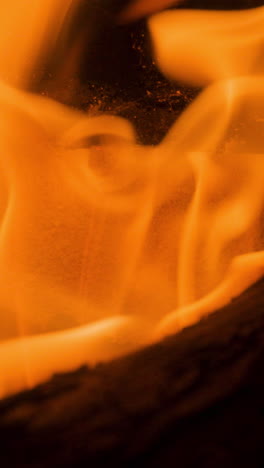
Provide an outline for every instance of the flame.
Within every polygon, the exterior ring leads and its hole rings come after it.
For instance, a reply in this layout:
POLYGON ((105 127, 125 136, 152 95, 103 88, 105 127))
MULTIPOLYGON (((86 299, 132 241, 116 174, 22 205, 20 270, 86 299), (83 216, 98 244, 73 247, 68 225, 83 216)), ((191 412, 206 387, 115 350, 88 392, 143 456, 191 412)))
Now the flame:
MULTIPOLYGON (((0 74, 1 78, 13 85, 19 86, 26 85, 27 81, 31 78, 30 74, 38 72, 36 64, 41 65, 40 58, 55 44, 56 40, 65 21, 66 16, 72 3, 72 0, 10 0, 7 2, 2 0, 0 6, 0 29, 1 33, 0 48, 0 74)), ((79 0, 75 0, 74 3, 76 6, 79 0)))
POLYGON ((130 2, 126 8, 121 12, 119 20, 124 23, 137 20, 142 17, 147 16, 156 12, 163 9, 179 3, 182 1, 180 0, 151 0, 151 2, 148 0, 135 0, 130 2))
POLYGON ((94 117, 22 90, 43 53, 54 43, 71 3, 58 1, 30 1, 21 14, 21 1, 2 5, 0 64, 0 148, 0 271, 2 279, 0 290, 0 376, 0 397, 37 385, 55 372, 71 370, 84 363, 94 364, 112 359, 180 330, 228 302, 264 274, 263 228, 264 172, 264 96, 263 73, 264 8, 238 12, 176 11, 162 12, 150 18, 149 25, 156 64, 170 78, 206 88, 174 124, 160 145, 153 147, 140 147, 130 122, 108 115, 94 117), (13 57, 6 49, 10 33, 12 38, 13 57))

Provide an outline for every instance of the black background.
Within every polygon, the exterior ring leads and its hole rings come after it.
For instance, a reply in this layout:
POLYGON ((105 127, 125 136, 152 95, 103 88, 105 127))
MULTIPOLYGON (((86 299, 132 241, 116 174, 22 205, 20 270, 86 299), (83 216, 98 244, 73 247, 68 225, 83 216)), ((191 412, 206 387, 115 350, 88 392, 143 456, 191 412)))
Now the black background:
MULTIPOLYGON (((154 144, 158 143, 167 131, 169 127, 186 106, 197 94, 200 90, 183 87, 180 83, 172 83, 162 76, 152 63, 151 46, 145 19, 126 25, 118 25, 118 15, 128 2, 127 0, 82 0, 77 9, 71 10, 68 16, 65 28, 63 29, 54 49, 39 72, 38 79, 30 86, 33 90, 46 94, 64 103, 93 112, 110 112, 129 118, 136 126, 141 143, 154 144), (81 44, 81 53, 75 61, 73 69, 66 65, 74 62, 72 58, 77 44, 81 44)), ((219 10, 245 9, 263 5, 263 0, 185 0, 178 8, 212 9, 219 10)))

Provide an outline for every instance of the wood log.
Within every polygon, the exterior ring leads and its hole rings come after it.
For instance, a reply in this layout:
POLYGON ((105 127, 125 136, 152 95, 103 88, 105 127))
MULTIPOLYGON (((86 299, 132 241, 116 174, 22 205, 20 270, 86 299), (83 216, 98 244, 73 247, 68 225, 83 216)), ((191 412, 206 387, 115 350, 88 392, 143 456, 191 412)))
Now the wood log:
POLYGON ((0 467, 24 468, 116 467, 155 467, 255 468, 264 466, 263 440, 264 436, 264 375, 263 371, 264 349, 264 279, 262 279, 225 307, 185 330, 158 343, 107 364, 101 364, 92 369, 84 367, 71 374, 57 375, 48 382, 33 390, 2 401, 0 405, 0 438, 1 442, 0 467))

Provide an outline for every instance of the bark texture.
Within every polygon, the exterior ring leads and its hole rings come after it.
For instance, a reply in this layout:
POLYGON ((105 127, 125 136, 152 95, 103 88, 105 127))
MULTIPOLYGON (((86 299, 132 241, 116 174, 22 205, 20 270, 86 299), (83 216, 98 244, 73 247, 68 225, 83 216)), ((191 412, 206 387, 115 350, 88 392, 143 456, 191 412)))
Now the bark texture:
POLYGON ((207 468, 259 468, 264 466, 264 375, 263 371, 264 349, 264 278, 227 306, 195 325, 157 344, 107 364, 98 365, 94 370, 84 367, 74 373, 54 376, 52 380, 32 391, 21 394, 1 402, 0 411, 0 466, 4 468, 34 468, 107 467, 184 468, 198 467, 207 468))

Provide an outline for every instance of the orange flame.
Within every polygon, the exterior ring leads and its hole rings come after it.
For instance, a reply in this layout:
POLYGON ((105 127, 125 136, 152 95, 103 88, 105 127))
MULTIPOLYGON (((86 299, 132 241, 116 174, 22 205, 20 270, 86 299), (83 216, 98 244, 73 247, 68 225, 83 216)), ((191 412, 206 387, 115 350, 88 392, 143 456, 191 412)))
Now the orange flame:
POLYGON ((124 23, 137 20, 145 16, 148 16, 170 6, 175 5, 181 2, 181 0, 135 0, 130 2, 128 6, 123 10, 120 16, 120 21, 124 23))
MULTIPOLYGON (((42 42, 52 32, 51 42, 57 37, 51 26, 61 2, 38 1, 29 3, 35 6, 35 16, 21 25, 11 7, 2 7, 2 14, 9 19, 9 34, 19 28, 24 41, 13 35, 13 66, 4 46, 8 40, 7 28, 2 30, 2 48, 0 52, 0 110, 0 166, 0 272, 3 279, 0 289, 1 323, 0 366, 0 397, 37 384, 56 372, 70 370, 82 364, 108 360, 180 330, 229 301, 264 273, 263 231, 264 171, 264 98, 263 71, 264 8, 241 12, 177 11, 163 12, 151 18, 149 24, 156 61, 161 70, 172 78, 207 87, 176 122, 158 147, 139 147, 131 124, 120 118, 109 116, 91 117, 47 99, 11 87, 3 81, 23 86, 34 62, 43 53, 42 42), (40 23, 42 27, 38 42, 32 42, 32 35, 38 28, 40 23)), ((60 16, 59 26, 66 13, 67 7, 60 16)), ((20 1, 13 1, 13 6, 20 6, 20 1)))

